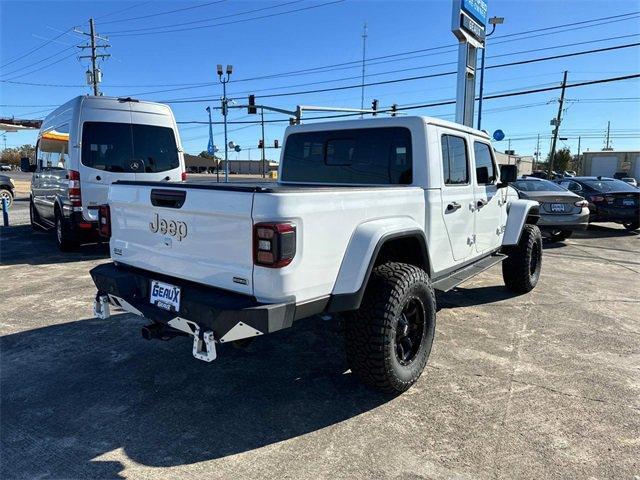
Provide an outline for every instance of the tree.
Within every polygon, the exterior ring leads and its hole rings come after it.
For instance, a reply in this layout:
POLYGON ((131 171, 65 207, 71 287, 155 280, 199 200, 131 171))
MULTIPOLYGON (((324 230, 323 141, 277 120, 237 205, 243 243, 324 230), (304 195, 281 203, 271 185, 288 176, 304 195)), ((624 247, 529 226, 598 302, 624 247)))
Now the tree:
MULTIPOLYGON (((557 172, 563 172, 568 169, 572 159, 570 149, 566 147, 562 149, 555 152, 553 163, 553 169, 557 172)), ((547 164, 549 161, 551 155, 547 155, 547 164)))
POLYGON ((20 158, 25 157, 34 158, 35 151, 35 147, 29 144, 25 144, 20 147, 14 148, 9 148, 3 149, 0 155, 0 162, 5 163, 16 165, 20 165, 20 158))

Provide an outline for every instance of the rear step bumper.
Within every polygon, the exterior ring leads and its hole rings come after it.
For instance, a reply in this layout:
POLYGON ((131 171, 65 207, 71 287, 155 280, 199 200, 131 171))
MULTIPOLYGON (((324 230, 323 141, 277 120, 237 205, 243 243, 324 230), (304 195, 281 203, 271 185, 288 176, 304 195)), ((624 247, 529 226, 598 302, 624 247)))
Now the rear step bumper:
POLYGON ((108 297, 109 304, 170 327, 179 329, 194 335, 196 326, 200 334, 211 331, 216 342, 222 343, 257 336, 290 327, 294 320, 296 308, 295 303, 262 304, 253 297, 197 284, 180 279, 112 263, 106 263, 93 268, 90 273, 98 290, 97 299, 108 297), (151 280, 157 280, 181 287, 180 312, 169 312, 149 303, 151 280), (191 333, 185 329, 188 324, 191 329, 191 333))

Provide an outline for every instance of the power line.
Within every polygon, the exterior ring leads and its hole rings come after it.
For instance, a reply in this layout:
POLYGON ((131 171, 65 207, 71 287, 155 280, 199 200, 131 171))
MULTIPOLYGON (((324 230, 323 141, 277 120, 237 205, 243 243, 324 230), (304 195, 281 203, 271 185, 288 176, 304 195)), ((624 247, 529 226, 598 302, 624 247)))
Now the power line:
POLYGON ((10 72, 3 72, 1 76, 10 76, 22 70, 24 70, 41 63, 51 59, 63 53, 72 49, 76 49, 74 45, 59 51, 52 55, 38 61, 16 69, 10 72))
POLYGON ((104 25, 108 24, 125 22, 142 19, 166 15, 183 11, 191 10, 215 4, 224 3, 226 0, 218 0, 206 3, 193 6, 187 7, 151 14, 140 16, 102 22, 100 23, 104 25))
POLYGON ((207 25, 197 26, 179 29, 145 32, 147 33, 118 33, 112 32, 107 34, 113 37, 128 36, 136 36, 169 33, 186 31, 223 26, 256 20, 275 17, 276 16, 319 8, 325 6, 342 3, 346 0, 334 0, 332 1, 323 3, 289 10, 282 12, 269 14, 238 20, 207 25))
POLYGON ((53 62, 49 63, 31 71, 24 73, 20 74, 12 79, 4 79, 0 80, 0 82, 13 84, 22 82, 16 82, 13 80, 27 76, 42 70, 48 68, 61 62, 77 55, 76 52, 72 52, 71 54, 63 57, 53 62))
POLYGON ((13 57, 14 59, 0 66, 0 68, 4 68, 9 65, 14 63, 39 50, 43 48, 71 31, 73 27, 72 27, 62 32, 57 36, 48 40, 34 48, 29 50, 24 53, 17 56, 13 57))
MULTIPOLYGON (((147 2, 142 2, 120 9, 111 12, 94 18, 97 20, 99 20, 110 16, 117 15, 124 12, 141 6, 152 2, 148 1, 145 1, 147 2)), ((103 23, 107 23, 109 22, 105 22, 103 23)))
POLYGON ((295 0, 275 5, 271 5, 267 7, 264 7, 220 16, 186 22, 165 26, 147 27, 139 29, 116 31, 110 33, 129 33, 141 31, 145 31, 163 28, 167 28, 202 23, 209 21, 235 17, 272 9, 273 9, 292 4, 300 3, 304 0, 295 0))

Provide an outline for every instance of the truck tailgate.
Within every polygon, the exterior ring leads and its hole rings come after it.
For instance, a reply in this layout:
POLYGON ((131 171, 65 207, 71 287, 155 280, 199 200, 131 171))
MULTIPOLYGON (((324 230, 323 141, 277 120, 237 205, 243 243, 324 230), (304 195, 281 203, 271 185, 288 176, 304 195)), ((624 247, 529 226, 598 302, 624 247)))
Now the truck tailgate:
POLYGON ((136 267, 212 286, 246 294, 253 294, 252 275, 253 268, 252 247, 252 236, 246 233, 252 231, 252 216, 253 192, 199 189, 173 184, 150 184, 133 183, 111 185, 109 197, 112 231, 110 246, 112 260, 136 267))

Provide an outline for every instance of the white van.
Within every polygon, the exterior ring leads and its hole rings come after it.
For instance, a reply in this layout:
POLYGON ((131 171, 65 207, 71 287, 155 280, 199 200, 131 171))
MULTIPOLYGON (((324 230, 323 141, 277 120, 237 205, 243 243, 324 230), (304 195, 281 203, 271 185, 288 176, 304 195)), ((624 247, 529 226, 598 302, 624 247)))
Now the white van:
POLYGON ((60 249, 65 250, 84 242, 98 240, 98 206, 106 202, 110 183, 120 180, 140 180, 176 182, 186 180, 185 166, 177 126, 171 109, 165 105, 126 98, 79 96, 56 109, 43 121, 36 146, 35 164, 22 164, 22 170, 33 172, 30 203, 31 224, 36 229, 55 229, 60 249))

